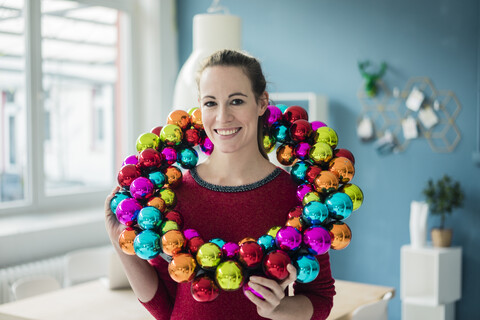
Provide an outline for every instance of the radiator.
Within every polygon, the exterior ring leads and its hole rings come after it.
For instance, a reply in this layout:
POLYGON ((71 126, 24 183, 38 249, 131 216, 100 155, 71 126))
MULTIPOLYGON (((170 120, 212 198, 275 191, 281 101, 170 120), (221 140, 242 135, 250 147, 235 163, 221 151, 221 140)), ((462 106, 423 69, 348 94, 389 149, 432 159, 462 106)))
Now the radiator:
POLYGON ((63 283, 64 271, 64 256, 55 257, 19 265, 6 268, 0 269, 0 304, 12 301, 14 301, 11 289, 11 285, 17 280, 24 277, 42 275, 47 275, 55 277, 61 285, 63 283))

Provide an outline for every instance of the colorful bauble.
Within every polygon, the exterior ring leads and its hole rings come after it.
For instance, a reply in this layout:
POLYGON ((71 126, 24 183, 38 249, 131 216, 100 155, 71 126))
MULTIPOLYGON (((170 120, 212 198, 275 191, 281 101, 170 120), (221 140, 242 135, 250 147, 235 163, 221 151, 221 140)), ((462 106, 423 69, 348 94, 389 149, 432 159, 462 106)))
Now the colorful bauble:
POLYGON ((183 170, 194 168, 199 160, 198 152, 202 151, 207 156, 214 152, 214 145, 204 131, 200 108, 194 107, 187 111, 177 110, 170 112, 166 125, 154 127, 150 132, 139 135, 136 144, 138 154, 130 155, 123 160, 117 179, 121 190, 115 194, 110 203, 110 208, 120 222, 126 226, 118 239, 121 250, 126 254, 134 255, 147 260, 160 256, 168 262, 168 272, 173 280, 180 283, 191 282, 191 294, 196 301, 207 302, 215 300, 222 290, 228 291, 241 289, 251 292, 263 300, 260 294, 248 286, 245 281, 250 275, 264 276, 281 282, 289 276, 287 265, 292 263, 297 270, 297 283, 313 282, 321 270, 316 256, 324 254, 331 249, 338 250, 346 248, 351 240, 351 230, 344 221, 362 205, 364 196, 360 188, 351 182, 355 175, 355 158, 348 149, 337 148, 339 139, 337 133, 323 122, 309 121, 307 112, 301 106, 269 105, 264 116, 263 148, 269 153, 276 148, 276 157, 298 186, 295 197, 302 203, 285 213, 285 225, 266 226, 265 233, 257 239, 247 236, 242 239, 204 239, 196 230, 188 228, 188 221, 183 221, 182 214, 176 210, 177 198, 174 190, 183 182, 183 170))

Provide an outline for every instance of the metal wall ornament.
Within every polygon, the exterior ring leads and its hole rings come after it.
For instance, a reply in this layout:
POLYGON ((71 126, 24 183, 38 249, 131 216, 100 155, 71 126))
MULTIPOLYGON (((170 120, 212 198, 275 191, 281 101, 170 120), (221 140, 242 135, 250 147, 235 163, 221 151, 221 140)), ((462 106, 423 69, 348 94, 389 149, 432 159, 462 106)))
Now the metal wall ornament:
POLYGON ((461 139, 461 133, 456 123, 456 119, 462 107, 455 93, 450 90, 438 90, 429 77, 412 77, 407 82, 403 90, 393 89, 393 91, 380 79, 376 81, 377 91, 376 96, 370 96, 363 86, 358 89, 357 96, 362 106, 362 110, 357 123, 357 134, 362 141, 375 141, 375 147, 380 154, 395 153, 404 151, 412 140, 426 138, 433 152, 444 153, 453 152, 461 139), (368 121, 370 122, 372 134, 370 138, 366 137, 368 121))

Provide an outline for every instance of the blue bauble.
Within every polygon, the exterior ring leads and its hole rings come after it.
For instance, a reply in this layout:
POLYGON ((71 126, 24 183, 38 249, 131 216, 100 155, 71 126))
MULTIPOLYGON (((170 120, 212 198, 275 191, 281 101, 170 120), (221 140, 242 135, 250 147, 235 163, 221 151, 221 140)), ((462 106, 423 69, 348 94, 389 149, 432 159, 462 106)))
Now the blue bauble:
POLYGON ((134 250, 137 256, 143 259, 148 260, 153 258, 157 256, 161 252, 160 237, 157 233, 151 230, 145 230, 140 233, 135 237, 134 244, 134 250))
POLYGON ((263 249, 265 253, 266 253, 275 249, 276 249, 275 242, 275 238, 274 238, 270 235, 263 235, 258 238, 257 242, 263 249))
POLYGON ((116 209, 119 203, 123 200, 131 197, 130 195, 125 193, 117 192, 112 199, 110 203, 110 208, 113 213, 116 214, 116 209))
POLYGON ((220 238, 213 238, 215 239, 211 239, 209 242, 216 244, 219 248, 222 248, 226 243, 226 241, 220 238))
POLYGON ((318 276, 320 269, 319 263, 316 258, 312 255, 301 255, 293 262, 297 270, 297 277, 296 281, 300 283, 308 283, 313 281, 318 276))
POLYGON ((184 148, 177 153, 177 160, 184 169, 191 169, 195 167, 197 165, 198 161, 198 154, 194 149, 190 148, 184 148))
POLYGON ((306 182, 306 173, 308 169, 310 166, 310 164, 304 161, 299 161, 293 165, 290 173, 292 178, 297 184, 301 184, 306 182))
POLYGON ((161 211, 156 208, 151 206, 148 206, 141 209, 137 217, 137 222, 140 227, 144 230, 150 230, 157 229, 160 225, 162 221, 162 216, 161 211))
POLYGON ((271 132, 277 142, 282 143, 286 143, 290 141, 290 129, 286 125, 279 122, 272 124, 271 132))
POLYGON ((283 104, 277 104, 276 107, 278 107, 282 112, 283 114, 285 111, 288 107, 287 105, 283 104))
POLYGON ((164 174, 160 171, 156 171, 149 173, 148 177, 151 182, 153 183, 156 188, 162 188, 164 185, 166 181, 166 178, 164 174))
POLYGON ((344 193, 338 192, 333 194, 327 198, 325 202, 329 211, 331 216, 335 219, 341 220, 345 219, 349 217, 353 210, 353 203, 350 197, 344 193))
POLYGON ((329 211, 326 205, 320 202, 316 201, 311 201, 304 206, 303 210, 302 217, 308 224, 313 225, 319 225, 328 217, 329 211))

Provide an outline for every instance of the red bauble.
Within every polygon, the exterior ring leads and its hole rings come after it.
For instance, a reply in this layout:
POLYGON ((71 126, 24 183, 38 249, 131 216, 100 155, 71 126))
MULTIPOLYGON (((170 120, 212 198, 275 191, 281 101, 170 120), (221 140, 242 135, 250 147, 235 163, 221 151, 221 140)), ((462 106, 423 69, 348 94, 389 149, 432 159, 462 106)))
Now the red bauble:
POLYGON ((183 219, 180 213, 176 211, 173 210, 166 213, 165 218, 168 220, 176 222, 179 228, 182 229, 183 229, 183 219))
POLYGON ((156 134, 158 136, 160 136, 160 133, 163 127, 164 126, 158 126, 153 128, 152 128, 150 132, 156 134))
POLYGON ((295 217, 301 217, 303 212, 303 207, 299 206, 297 206, 293 208, 288 212, 288 220, 295 217))
POLYGON ((307 140, 311 135, 313 131, 312 130, 311 125, 308 121, 303 119, 300 119, 293 122, 290 128, 290 132, 292 140, 296 142, 302 142, 307 140))
POLYGON ((129 187, 132 182, 137 178, 141 176, 141 173, 137 166, 132 164, 130 164, 123 166, 119 171, 119 172, 117 176, 117 180, 120 186, 125 187, 129 187))
POLYGON ((263 255, 263 251, 261 246, 257 242, 250 241, 243 243, 240 247, 238 257, 239 255, 239 260, 245 267, 250 268, 254 268, 260 265, 262 261, 263 255))
POLYGON ((138 166, 141 168, 155 168, 160 167, 160 166, 162 162, 162 155, 161 153, 154 149, 149 148, 144 150, 139 154, 138 159, 138 166))
POLYGON ((199 144, 201 139, 198 130, 194 129, 189 129, 185 131, 184 136, 184 141, 186 141, 188 145, 193 146, 195 146, 199 144))
POLYGON ((348 159, 352 162, 353 166, 355 163, 355 159, 353 155, 349 150, 340 148, 334 150, 334 156, 337 157, 344 157, 348 159))
POLYGON ((312 185, 315 180, 315 179, 322 171, 323 170, 319 167, 315 165, 313 165, 309 167, 306 172, 306 177, 307 181, 312 185))
POLYGON ((263 264, 263 269, 266 276, 273 279, 281 281, 288 277, 289 273, 287 269, 287 265, 291 263, 291 260, 287 253, 281 250, 276 250, 267 254, 264 259, 263 264))
POLYGON ((210 276, 203 274, 205 275, 197 276, 192 282, 191 289, 191 293, 194 299, 199 302, 210 302, 214 300, 218 297, 220 291, 214 280, 209 277, 210 276))
POLYGON ((200 237, 193 237, 187 241, 187 245, 188 249, 191 254, 195 255, 200 247, 201 246, 205 243, 203 239, 200 237))
POLYGON ((299 106, 291 106, 286 109, 284 113, 284 119, 289 122, 292 123, 296 121, 301 119, 309 121, 308 120, 308 114, 306 110, 299 106))

